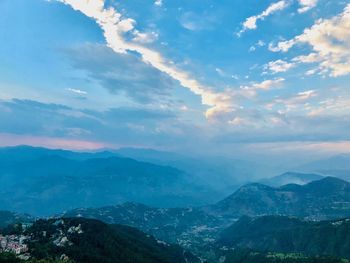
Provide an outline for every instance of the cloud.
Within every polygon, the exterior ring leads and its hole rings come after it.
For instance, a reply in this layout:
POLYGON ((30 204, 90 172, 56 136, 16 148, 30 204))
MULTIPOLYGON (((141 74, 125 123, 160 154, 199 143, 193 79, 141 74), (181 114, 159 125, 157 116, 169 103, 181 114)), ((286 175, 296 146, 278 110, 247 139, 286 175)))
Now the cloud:
POLYGON ((67 88, 66 90, 79 95, 87 95, 87 92, 79 89, 67 88))
POLYGON ((273 88, 277 88, 281 87, 281 86, 285 80, 284 78, 275 78, 277 79, 269 80, 265 80, 259 83, 254 83, 248 86, 242 86, 241 89, 246 90, 256 91, 257 90, 269 90, 273 88))
POLYGON ((285 72, 289 70, 295 66, 295 64, 291 63, 289 63, 285 61, 279 59, 279 60, 269 62, 266 66, 265 64, 265 69, 266 69, 270 70, 273 74, 278 73, 285 72))
POLYGON ((264 41, 260 40, 259 41, 250 47, 249 51, 251 52, 255 51, 258 47, 264 47, 266 44, 264 41))
POLYGON ((319 95, 317 93, 315 90, 306 90, 308 91, 303 91, 296 94, 296 95, 289 98, 283 99, 279 98, 275 100, 275 103, 283 105, 287 111, 290 111, 295 109, 302 110, 302 108, 300 108, 300 105, 304 104, 309 102, 309 100, 319 95))
POLYGON ((298 10, 299 13, 303 13, 308 11, 313 8, 317 6, 318 0, 298 0, 299 3, 301 7, 298 10))
POLYGON ((211 29, 213 28, 213 23, 215 22, 215 18, 213 17, 209 14, 197 14, 193 12, 185 12, 180 16, 179 21, 182 27, 188 30, 193 31, 197 31, 211 29))
POLYGON ((155 5, 159 7, 161 7, 163 5, 163 1, 161 0, 157 0, 154 2, 154 6, 155 5))
POLYGON ((158 142, 163 144, 169 139, 168 143, 172 143, 177 137, 177 132, 187 128, 178 119, 175 113, 169 110, 152 107, 144 107, 124 108, 126 107, 113 108, 103 111, 99 111, 73 108, 62 105, 42 103, 36 101, 15 99, 8 101, 0 101, 0 134, 12 134, 18 136, 30 136, 50 138, 60 138, 67 141, 98 142, 105 144, 126 144, 133 145, 136 143, 145 144, 158 142))
POLYGON ((106 89, 113 94, 124 95, 139 103, 150 103, 168 100, 170 93, 176 85, 172 78, 156 69, 150 65, 143 62, 136 56, 130 53, 124 54, 115 53, 109 48, 104 45, 98 44, 86 44, 67 48, 63 50, 64 55, 68 58, 73 68, 85 72, 90 80, 92 80, 102 87, 106 89))
POLYGON ((147 44, 155 42, 158 38, 158 33, 154 32, 148 32, 144 33, 137 31, 139 30, 134 30, 133 34, 134 36, 133 41, 136 42, 143 44, 147 44))
POLYGON ((256 122, 256 116, 262 120, 263 120, 263 116, 256 109, 260 107, 256 105, 249 107, 237 106, 241 103, 245 104, 245 103, 253 98, 257 97, 259 91, 266 91, 270 90, 274 88, 278 88, 282 86, 285 79, 281 78, 277 78, 272 80, 265 80, 261 82, 255 82, 248 85, 242 86, 237 89, 233 89, 226 90, 225 95, 220 98, 223 103, 238 105, 234 107, 217 108, 213 108, 207 111, 208 118, 212 120, 230 124, 233 125, 252 125, 256 127, 259 125, 260 121, 256 122))
POLYGON ((231 102, 227 104, 228 100, 226 99, 227 95, 216 92, 211 88, 201 84, 195 79, 189 76, 189 74, 173 66, 158 52, 150 49, 142 45, 133 42, 129 42, 124 38, 125 33, 129 33, 133 30, 136 23, 133 19, 127 18, 122 18, 122 16, 117 10, 112 7, 105 9, 105 0, 57 0, 70 6, 75 10, 82 12, 86 16, 95 20, 102 30, 108 46, 114 50, 114 52, 124 54, 129 52, 133 52, 139 54, 142 60, 147 64, 166 74, 180 83, 184 87, 188 89, 195 94, 201 97, 202 104, 210 107, 208 111, 212 109, 227 109, 227 107, 232 107, 231 102), (224 96, 225 100, 221 100, 224 96))
POLYGON ((287 1, 283 0, 282 0, 280 1, 279 1, 270 5, 267 9, 260 14, 255 16, 248 17, 243 24, 243 28, 242 29, 238 34, 239 37, 242 33, 243 33, 248 30, 253 30, 257 29, 257 23, 259 20, 263 20, 267 17, 279 11, 283 10, 288 7, 289 3, 287 1))
POLYGON ((286 52, 293 47, 297 45, 306 44, 310 46, 313 51, 306 55, 295 58, 295 60, 301 63, 313 63, 317 62, 319 66, 319 72, 324 75, 328 75, 332 77, 338 77, 350 74, 350 4, 348 4, 342 13, 330 19, 320 19, 310 28, 305 29, 303 33, 290 40, 280 42, 275 46, 270 44, 270 50, 274 52, 286 52))

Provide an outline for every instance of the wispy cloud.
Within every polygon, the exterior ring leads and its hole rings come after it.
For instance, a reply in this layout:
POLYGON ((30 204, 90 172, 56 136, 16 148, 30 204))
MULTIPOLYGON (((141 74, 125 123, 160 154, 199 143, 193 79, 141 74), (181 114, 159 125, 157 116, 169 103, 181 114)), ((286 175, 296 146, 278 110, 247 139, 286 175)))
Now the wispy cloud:
POLYGON ((288 7, 289 3, 287 1, 283 0, 280 1, 272 4, 269 7, 261 13, 257 15, 253 16, 247 18, 243 24, 243 28, 241 30, 238 34, 239 37, 242 33, 243 33, 248 30, 253 30, 257 29, 257 23, 259 20, 263 20, 267 17, 279 11, 283 10, 288 7))
POLYGON ((73 93, 81 95, 87 95, 87 92, 79 89, 69 88, 66 89, 66 90, 73 93))
POLYGON ((308 11, 313 8, 317 6, 318 0, 298 0, 299 3, 301 7, 298 10, 299 13, 303 13, 308 11))
POLYGON ((278 78, 270 80, 265 80, 259 83, 253 83, 253 84, 249 86, 245 86, 241 87, 242 89, 249 90, 269 90, 273 88, 277 88, 282 86, 282 85, 285 80, 284 78, 278 78))

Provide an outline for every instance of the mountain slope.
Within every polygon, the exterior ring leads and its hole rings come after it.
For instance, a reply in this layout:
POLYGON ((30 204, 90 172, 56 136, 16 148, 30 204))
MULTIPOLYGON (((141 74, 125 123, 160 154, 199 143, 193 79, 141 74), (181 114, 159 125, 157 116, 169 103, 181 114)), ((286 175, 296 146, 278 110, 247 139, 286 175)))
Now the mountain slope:
POLYGON ((244 217, 227 229, 223 231, 221 238, 218 243, 226 246, 240 248, 248 248, 260 251, 269 251, 289 253, 293 252, 302 253, 309 255, 330 255, 350 258, 350 219, 344 219, 336 221, 323 221, 319 222, 303 221, 296 218, 283 217, 279 216, 264 216, 266 217, 252 218, 244 217))
POLYGON ((109 224, 121 224, 135 227, 162 240, 172 243, 177 243, 187 248, 193 247, 196 243, 200 245, 204 243, 206 238, 211 238, 218 233, 218 227, 223 225, 228 226, 219 219, 206 213, 199 208, 153 208, 141 204, 131 203, 124 203, 126 204, 97 208, 92 208, 88 209, 84 208, 69 211, 63 214, 64 217, 76 217, 91 218, 103 221, 109 224))
POLYGON ((14 224, 20 222, 29 222, 33 221, 33 218, 28 215, 15 213, 7 211, 0 211, 0 229, 8 226, 9 225, 14 224))
POLYGON ((136 229, 120 225, 108 225, 99 221, 80 218, 71 219, 70 218, 61 219, 39 220, 34 223, 35 224, 23 233, 28 237, 29 252, 33 258, 39 259, 55 259, 60 258, 64 255, 76 263, 94 263, 98 262, 105 263, 164 263, 196 263, 200 261, 188 252, 184 251, 181 247, 160 242, 150 236, 148 236, 136 229))
POLYGON ((251 184, 243 186, 233 194, 227 198, 210 207, 208 210, 212 213, 223 216, 234 217, 238 218, 243 215, 251 216, 270 215, 291 215, 301 217, 307 217, 317 219, 321 219, 345 217, 350 215, 350 183, 334 177, 325 177, 327 178, 312 182, 303 186, 297 185, 288 185, 277 188, 275 188, 260 184, 251 184))

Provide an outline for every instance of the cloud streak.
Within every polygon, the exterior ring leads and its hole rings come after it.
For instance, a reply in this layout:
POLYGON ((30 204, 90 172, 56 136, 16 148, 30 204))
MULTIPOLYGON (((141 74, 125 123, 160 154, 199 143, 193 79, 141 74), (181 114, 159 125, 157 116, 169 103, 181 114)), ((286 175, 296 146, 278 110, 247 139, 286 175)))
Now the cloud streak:
POLYGON ((298 10, 299 13, 304 13, 317 6, 318 2, 318 0, 298 0, 299 3, 301 7, 298 10))
POLYGON ((283 10, 289 6, 289 4, 287 1, 283 0, 277 2, 272 4, 265 10, 260 14, 253 16, 247 18, 243 24, 243 28, 242 29, 238 34, 239 37, 240 35, 248 30, 253 30, 257 29, 257 23, 259 20, 263 20, 267 17, 279 11, 283 10))
POLYGON ((66 90, 73 93, 80 95, 87 95, 87 92, 79 89, 67 88, 66 90))
MULTIPOLYGON (((105 1, 103 0, 57 0, 72 7, 74 10, 82 12, 86 16, 95 20, 102 30, 108 46, 118 53, 122 53, 135 52, 139 54, 144 62, 151 65, 155 68, 176 80, 184 87, 188 89, 195 94, 201 97, 202 104, 210 107, 209 110, 226 110, 231 107, 232 102, 232 98, 228 98, 228 94, 215 92, 212 88, 203 85, 193 78, 189 76, 189 74, 173 66, 158 52, 148 48, 138 43, 130 42, 124 38, 124 34, 132 32, 135 28, 136 21, 129 18, 122 18, 122 15, 115 9, 111 7, 107 9, 104 7, 105 1)), ((207 118, 210 115, 206 114, 207 118)))

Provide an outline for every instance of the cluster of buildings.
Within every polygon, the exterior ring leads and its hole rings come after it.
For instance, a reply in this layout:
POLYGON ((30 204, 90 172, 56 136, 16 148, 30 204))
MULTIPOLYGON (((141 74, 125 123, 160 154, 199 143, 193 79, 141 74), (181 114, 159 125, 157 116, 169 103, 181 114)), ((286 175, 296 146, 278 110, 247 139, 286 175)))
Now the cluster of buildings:
POLYGON ((4 236, 0 235, 0 252, 10 252, 15 254, 18 255, 24 254, 28 252, 28 247, 25 243, 25 242, 28 238, 27 236, 21 235, 12 235, 4 236))

